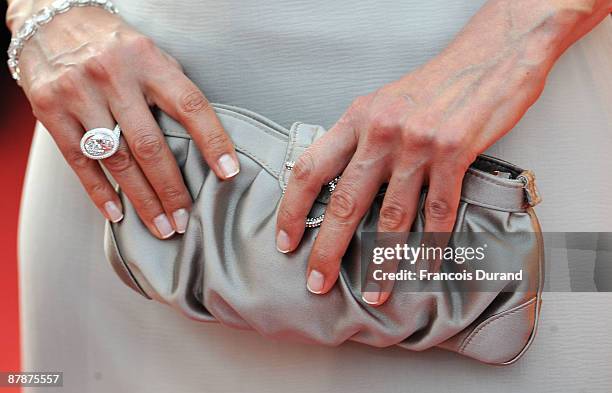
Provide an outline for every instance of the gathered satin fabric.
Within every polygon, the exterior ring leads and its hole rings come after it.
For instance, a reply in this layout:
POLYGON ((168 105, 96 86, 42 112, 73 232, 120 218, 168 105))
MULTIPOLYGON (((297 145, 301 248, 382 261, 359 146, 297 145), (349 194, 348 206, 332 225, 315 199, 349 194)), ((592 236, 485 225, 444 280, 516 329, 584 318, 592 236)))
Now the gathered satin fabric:
MULTIPOLYGON (((158 240, 149 233, 124 195, 125 217, 119 224, 107 224, 106 253, 118 274, 131 287, 145 296, 170 305, 192 319, 203 321, 218 321, 235 328, 252 329, 265 336, 331 345, 351 340, 382 347, 397 344, 410 350, 423 350, 437 345, 489 363, 508 363, 518 359, 533 338, 539 310, 543 259, 539 225, 531 207, 526 203, 523 183, 516 179, 505 179, 473 167, 466 172, 455 232, 488 233, 496 240, 489 243, 486 264, 497 264, 499 271, 524 271, 526 278, 519 282, 500 281, 486 288, 473 282, 462 292, 439 288, 425 292, 403 291, 401 282, 396 283, 393 295, 385 305, 377 308, 369 306, 361 299, 360 274, 362 233, 375 231, 379 211, 384 193, 380 194, 362 221, 344 258, 338 282, 328 294, 320 296, 309 293, 304 284, 307 259, 318 229, 307 229, 299 249, 289 254, 278 253, 274 245, 277 208, 290 173, 283 163, 296 160, 308 145, 325 132, 323 127, 296 122, 289 130, 250 111, 225 105, 216 105, 217 114, 236 146, 241 163, 241 175, 229 181, 220 181, 209 169, 185 130, 166 115, 160 114, 159 121, 194 201, 186 233, 169 240, 158 240), (519 243, 502 238, 509 233, 533 234, 519 243)), ((490 157, 482 156, 476 162, 481 167, 503 168, 517 175, 521 169, 490 157)), ((316 213, 324 210, 327 198, 319 197, 313 209, 316 213)), ((412 231, 424 231, 422 209, 412 231)))

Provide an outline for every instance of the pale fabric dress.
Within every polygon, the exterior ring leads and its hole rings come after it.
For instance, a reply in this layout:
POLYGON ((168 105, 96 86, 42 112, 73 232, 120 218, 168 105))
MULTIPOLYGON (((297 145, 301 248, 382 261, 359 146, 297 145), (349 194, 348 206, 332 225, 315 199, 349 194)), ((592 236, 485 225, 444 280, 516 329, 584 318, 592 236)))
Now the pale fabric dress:
MULTIPOLYGON (((102 252, 103 221, 44 129, 39 128, 34 139, 21 212, 20 235, 20 261, 23 369, 64 371, 65 392, 366 392, 579 392, 612 392, 612 295, 591 293, 546 293, 538 337, 527 355, 513 366, 498 369, 439 350, 416 353, 398 349, 374 349, 353 343, 333 348, 274 342, 253 333, 189 321, 167 307, 140 297, 116 278, 102 252)), ((417 67, 440 51, 478 9, 484 0, 404 0, 400 1, 296 0, 195 1, 117 0, 122 16, 176 57, 212 101, 246 107, 287 126, 295 120, 331 126, 356 96, 367 93, 417 67)), ((609 17, 595 30, 566 52, 552 71, 544 94, 510 134, 490 149, 490 153, 536 171, 544 201, 536 210, 546 231, 612 231, 612 21, 609 17)))

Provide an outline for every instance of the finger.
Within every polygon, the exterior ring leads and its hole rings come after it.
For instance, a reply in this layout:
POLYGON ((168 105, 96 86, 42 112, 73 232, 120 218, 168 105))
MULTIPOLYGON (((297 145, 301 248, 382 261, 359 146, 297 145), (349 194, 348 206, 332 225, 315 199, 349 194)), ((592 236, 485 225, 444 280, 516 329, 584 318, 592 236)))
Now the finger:
POLYGON ((424 208, 425 222, 425 226, 424 231, 429 233, 452 232, 456 218, 457 210, 461 194, 461 190, 464 173, 453 168, 443 167, 434 167, 430 170, 429 177, 429 184, 424 208))
POLYGON ((83 134, 83 129, 81 125, 77 120, 70 116, 59 116, 54 119, 50 119, 44 123, 68 163, 76 174, 92 201, 107 219, 113 222, 119 222, 123 217, 123 208, 121 202, 112 185, 107 178, 99 164, 99 163, 86 157, 80 149, 80 140, 83 134))
MULTIPOLYGON (((423 170, 416 165, 408 168, 396 170, 389 181, 381 209, 377 227, 382 238, 376 242, 376 246, 383 246, 391 240, 399 242, 405 237, 398 235, 388 235, 392 232, 401 233, 409 231, 417 213, 421 188, 423 183, 423 170)), ((383 304, 389 297, 393 288, 393 281, 388 279, 378 280, 374 278, 382 275, 375 276, 374 271, 379 270, 383 273, 397 272, 398 262, 395 260, 389 260, 379 265, 369 262, 364 284, 362 298, 366 303, 376 306, 383 304)))
POLYGON ((145 177, 131 153, 124 139, 122 137, 119 148, 115 154, 110 157, 103 160, 103 164, 109 171, 117 182, 121 187, 124 193, 131 202, 142 221, 145 224, 152 234, 161 239, 166 239, 174 235, 176 231, 173 226, 155 192, 145 177))
POLYGON ((345 123, 339 122, 305 151, 299 158, 292 169, 285 192, 279 207, 277 219, 277 225, 276 244, 279 251, 285 253, 292 251, 299 245, 305 229, 305 221, 323 185, 332 180, 345 168, 354 152, 356 145, 356 140, 353 130, 345 123))
MULTIPOLYGON (((464 171, 460 171, 454 167, 444 166, 437 167, 435 166, 431 168, 429 176, 429 185, 424 207, 425 224, 424 231, 424 246, 429 247, 442 248, 446 247, 452 234, 456 219, 461 193, 464 171)), ((435 260, 427 261, 429 271, 439 271, 442 260, 436 257, 435 260)), ((434 255, 439 255, 439 253, 434 253, 434 255)))
POLYGON ((358 150, 344 172, 336 188, 331 197, 325 213, 325 219, 316 238, 309 260, 307 272, 307 287, 312 293, 323 294, 329 291, 337 279, 342 258, 356 230, 359 223, 374 199, 382 182, 385 171, 384 165, 378 160, 362 157, 358 150))
MULTIPOLYGON (((136 162, 123 138, 121 138, 119 149, 112 156, 101 161, 111 174, 131 202, 142 221, 152 234, 161 239, 170 238, 175 232, 170 221, 164 212, 162 205, 157 196, 136 162)), ((115 122, 109 110, 99 108, 95 110, 90 110, 88 115, 83 115, 81 122, 86 129, 102 127, 113 129, 115 122)), ((85 104, 84 108, 89 107, 85 104)))
POLYGON ((148 79, 145 83, 146 92, 160 108, 182 124, 190 134, 209 166, 220 179, 228 179, 238 174, 239 170, 239 162, 232 141, 226 133, 212 106, 195 84, 191 81, 178 69, 172 67, 162 75, 148 79))
POLYGON ((415 166, 404 169, 398 169, 393 173, 386 189, 377 227, 378 232, 406 232, 410 230, 418 209, 418 204, 423 184, 424 176, 422 168, 415 166))
POLYGON ((119 97, 110 100, 110 106, 115 118, 122 128, 124 137, 130 149, 132 155, 136 160, 147 180, 155 192, 174 228, 179 233, 184 233, 187 225, 191 203, 191 198, 175 159, 164 137, 143 96, 133 87, 119 97), (129 110, 125 110, 126 103, 129 103, 129 110), (125 100, 120 105, 118 99, 125 100))

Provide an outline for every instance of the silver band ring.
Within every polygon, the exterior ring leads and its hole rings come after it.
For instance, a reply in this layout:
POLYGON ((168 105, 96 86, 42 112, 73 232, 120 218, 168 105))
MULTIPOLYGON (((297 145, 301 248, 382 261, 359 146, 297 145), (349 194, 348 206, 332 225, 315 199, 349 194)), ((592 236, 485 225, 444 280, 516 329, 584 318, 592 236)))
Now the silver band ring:
POLYGON ((112 156, 119 149, 121 129, 118 123, 112 130, 107 128, 95 128, 87 131, 83 136, 80 142, 80 147, 83 154, 90 159, 101 160, 112 156))
MULTIPOLYGON (((325 212, 319 215, 314 217, 307 217, 305 221, 305 228, 316 228, 321 226, 325 218, 325 212)), ((334 192, 338 182, 340 180, 340 176, 337 176, 331 181, 327 184, 327 188, 330 195, 334 192)), ((287 170, 291 170, 294 168, 295 162, 289 161, 284 163, 287 170)), ((282 191, 283 195, 285 192, 285 188, 282 191)))

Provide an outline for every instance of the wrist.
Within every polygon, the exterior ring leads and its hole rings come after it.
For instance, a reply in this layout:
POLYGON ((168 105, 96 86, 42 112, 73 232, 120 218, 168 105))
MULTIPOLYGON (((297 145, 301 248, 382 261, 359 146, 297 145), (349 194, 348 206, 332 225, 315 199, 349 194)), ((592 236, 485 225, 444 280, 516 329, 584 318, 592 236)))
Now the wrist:
POLYGON ((19 29, 30 16, 39 10, 51 4, 54 0, 9 0, 6 16, 6 25, 13 35, 15 35, 19 29))
MULTIPOLYGON (((27 45, 34 37, 38 38, 40 30, 45 28, 48 23, 57 26, 57 23, 53 23, 55 18, 69 12, 73 14, 77 11, 70 12, 75 8, 103 9, 102 13, 112 15, 118 12, 110 0, 57 0, 52 2, 49 6, 44 7, 34 13, 29 15, 13 35, 8 50, 8 66, 12 76, 19 84, 21 77, 20 58, 22 53, 27 45)), ((67 36, 65 35, 59 40, 61 42, 66 40, 67 36)), ((46 34, 50 31, 47 29, 46 34)))
POLYGON ((446 49, 416 72, 421 74, 425 72, 429 78, 434 77, 440 86, 464 82, 468 84, 487 78, 495 78, 505 85, 513 81, 523 88, 533 86, 535 92, 540 90, 552 66, 565 49, 607 15, 607 7, 582 6, 580 0, 569 0, 556 5, 556 0, 545 1, 537 0, 495 0, 487 3, 455 38, 446 49))

